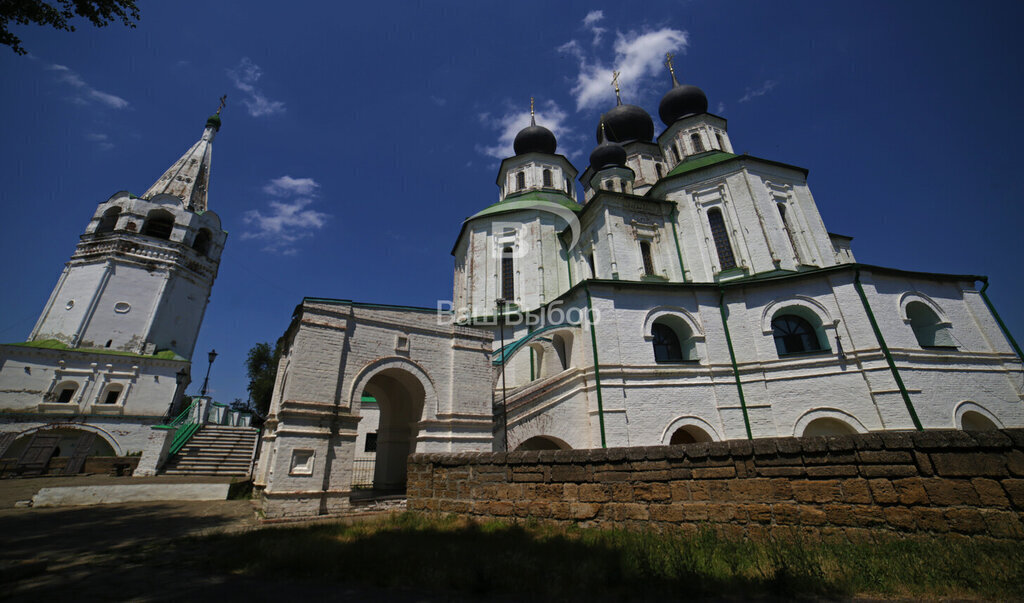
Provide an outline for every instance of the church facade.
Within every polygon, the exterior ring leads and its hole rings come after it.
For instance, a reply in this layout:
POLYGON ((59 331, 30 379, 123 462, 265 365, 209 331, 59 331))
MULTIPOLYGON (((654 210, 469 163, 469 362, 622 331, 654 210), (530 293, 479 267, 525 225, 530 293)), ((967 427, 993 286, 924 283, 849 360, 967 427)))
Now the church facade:
POLYGON ((191 359, 227 236, 216 213, 208 208, 208 190, 213 141, 221 125, 219 111, 207 120, 202 137, 139 198, 123 190, 98 205, 26 342, 0 345, 0 432, 17 437, 3 456, 16 458, 35 432, 61 435, 58 454, 73 455, 80 442, 86 442, 92 455, 141 454, 154 434, 150 427, 163 421, 178 403, 191 379, 191 359))
MULTIPOLYGON (((923 273, 856 263, 849 237, 827 231, 802 168, 733 151, 725 118, 710 114, 703 90, 678 83, 672 72, 672 86, 658 108, 665 130, 655 138, 653 120, 643 108, 619 103, 597 123, 597 145, 582 175, 558 150, 554 134, 534 122, 515 138, 515 155, 502 161, 498 174, 499 200, 464 221, 454 244, 454 289, 451 303, 428 320, 424 309, 372 308, 337 300, 306 300, 297 309, 286 342, 257 477, 267 501, 302 500, 304 504, 269 506, 281 514, 329 511, 350 493, 353 451, 337 445, 366 438, 371 427, 360 425, 359 400, 381 398, 379 442, 401 440, 394 453, 564 449, 670 444, 731 439, 950 428, 974 430, 1024 426, 1024 369, 1020 350, 986 296, 984 276, 923 273), (377 366, 391 366, 393 378, 413 385, 374 392, 359 379, 377 366), (339 333, 328 347, 310 344, 326 328, 339 333), (436 406, 426 403, 414 381, 439 393, 436 406), (336 473, 316 469, 315 457, 326 460, 336 473), (407 409, 387 420, 388 404, 407 409), (491 355, 456 353, 486 346, 491 355), (431 334, 428 346, 409 333, 431 334)), ((375 486, 400 487, 402 473, 378 468, 375 486)))

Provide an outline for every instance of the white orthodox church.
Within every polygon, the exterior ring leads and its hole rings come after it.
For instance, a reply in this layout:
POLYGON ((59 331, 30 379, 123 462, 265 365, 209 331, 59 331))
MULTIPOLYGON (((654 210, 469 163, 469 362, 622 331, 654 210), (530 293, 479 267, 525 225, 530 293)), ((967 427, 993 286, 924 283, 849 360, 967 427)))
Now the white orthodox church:
POLYGON ((36 432, 58 435, 57 455, 127 455, 143 453, 154 432, 150 427, 162 422, 179 402, 191 378, 191 359, 227 235, 217 214, 208 208, 207 197, 213 140, 221 125, 219 113, 208 118, 202 137, 139 198, 123 190, 98 205, 26 342, 0 345, 0 437, 5 457, 18 457, 36 432))
POLYGON ((443 316, 435 310, 307 298, 296 308, 280 367, 256 477, 268 515, 324 513, 344 507, 352 487, 352 462, 372 435, 376 443, 375 487, 402 487, 407 453, 619 447, 736 439, 952 428, 974 430, 1024 426, 1024 372, 1021 351, 985 296, 986 279, 982 276, 922 273, 856 263, 847 237, 827 231, 802 168, 734 151, 725 119, 707 112, 707 96, 696 86, 679 84, 672 72, 672 84, 658 107, 665 130, 655 138, 654 122, 644 108, 618 103, 597 124, 598 144, 581 176, 583 199, 577 199, 577 169, 558 150, 554 134, 535 123, 521 131, 498 172, 499 200, 464 221, 454 244, 454 308, 443 316))

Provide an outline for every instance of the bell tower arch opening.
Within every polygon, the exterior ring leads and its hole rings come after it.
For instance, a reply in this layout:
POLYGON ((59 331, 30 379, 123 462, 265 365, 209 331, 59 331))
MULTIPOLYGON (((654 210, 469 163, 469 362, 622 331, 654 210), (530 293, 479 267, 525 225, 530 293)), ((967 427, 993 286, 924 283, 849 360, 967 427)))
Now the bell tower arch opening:
POLYGON ((423 412, 426 395, 423 385, 415 375, 402 368, 386 368, 373 375, 365 385, 365 393, 376 398, 379 409, 379 419, 373 484, 374 490, 400 490, 405 488, 407 475, 406 470, 407 457, 416 451, 416 441, 423 412))

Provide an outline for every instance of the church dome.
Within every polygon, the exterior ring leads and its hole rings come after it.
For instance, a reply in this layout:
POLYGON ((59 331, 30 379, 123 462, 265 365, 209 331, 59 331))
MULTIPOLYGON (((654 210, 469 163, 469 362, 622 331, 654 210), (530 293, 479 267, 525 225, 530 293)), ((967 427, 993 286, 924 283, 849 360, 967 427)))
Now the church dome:
POLYGON ((601 143, 593 150, 590 156, 590 166, 595 172, 606 168, 615 167, 625 167, 627 156, 625 149, 620 145, 610 141, 599 131, 601 143))
POLYGON ((516 136, 514 140, 514 149, 516 155, 521 155, 526 153, 535 152, 550 154, 554 154, 557 147, 557 142, 553 133, 543 126, 539 126, 534 123, 520 131, 516 136))
POLYGON ((636 141, 650 142, 653 138, 654 132, 653 120, 643 108, 633 105, 624 105, 620 104, 603 115, 599 123, 597 135, 597 141, 601 142, 600 123, 604 123, 607 137, 611 141, 621 143, 636 141))
POLYGON ((702 89, 692 85, 681 85, 677 84, 664 95, 659 106, 659 115, 665 126, 670 126, 679 119, 689 115, 706 113, 708 106, 707 98, 702 89))

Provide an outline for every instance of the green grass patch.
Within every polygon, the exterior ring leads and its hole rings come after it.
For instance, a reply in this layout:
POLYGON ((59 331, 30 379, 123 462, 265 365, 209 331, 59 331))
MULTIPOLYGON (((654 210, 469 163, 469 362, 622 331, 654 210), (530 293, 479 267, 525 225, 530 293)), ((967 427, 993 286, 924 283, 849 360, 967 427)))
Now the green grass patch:
POLYGON ((348 525, 336 523, 290 528, 264 529, 241 534, 204 536, 179 543, 189 551, 178 557, 210 570, 266 578, 304 579, 470 595, 511 595, 556 599, 649 599, 721 596, 736 597, 824 597, 852 596, 1024 598, 1024 544, 966 539, 905 540, 868 544, 803 541, 732 542, 708 531, 693 535, 578 528, 535 523, 515 525, 497 522, 476 522, 454 517, 431 518, 405 512, 385 520, 348 525))

